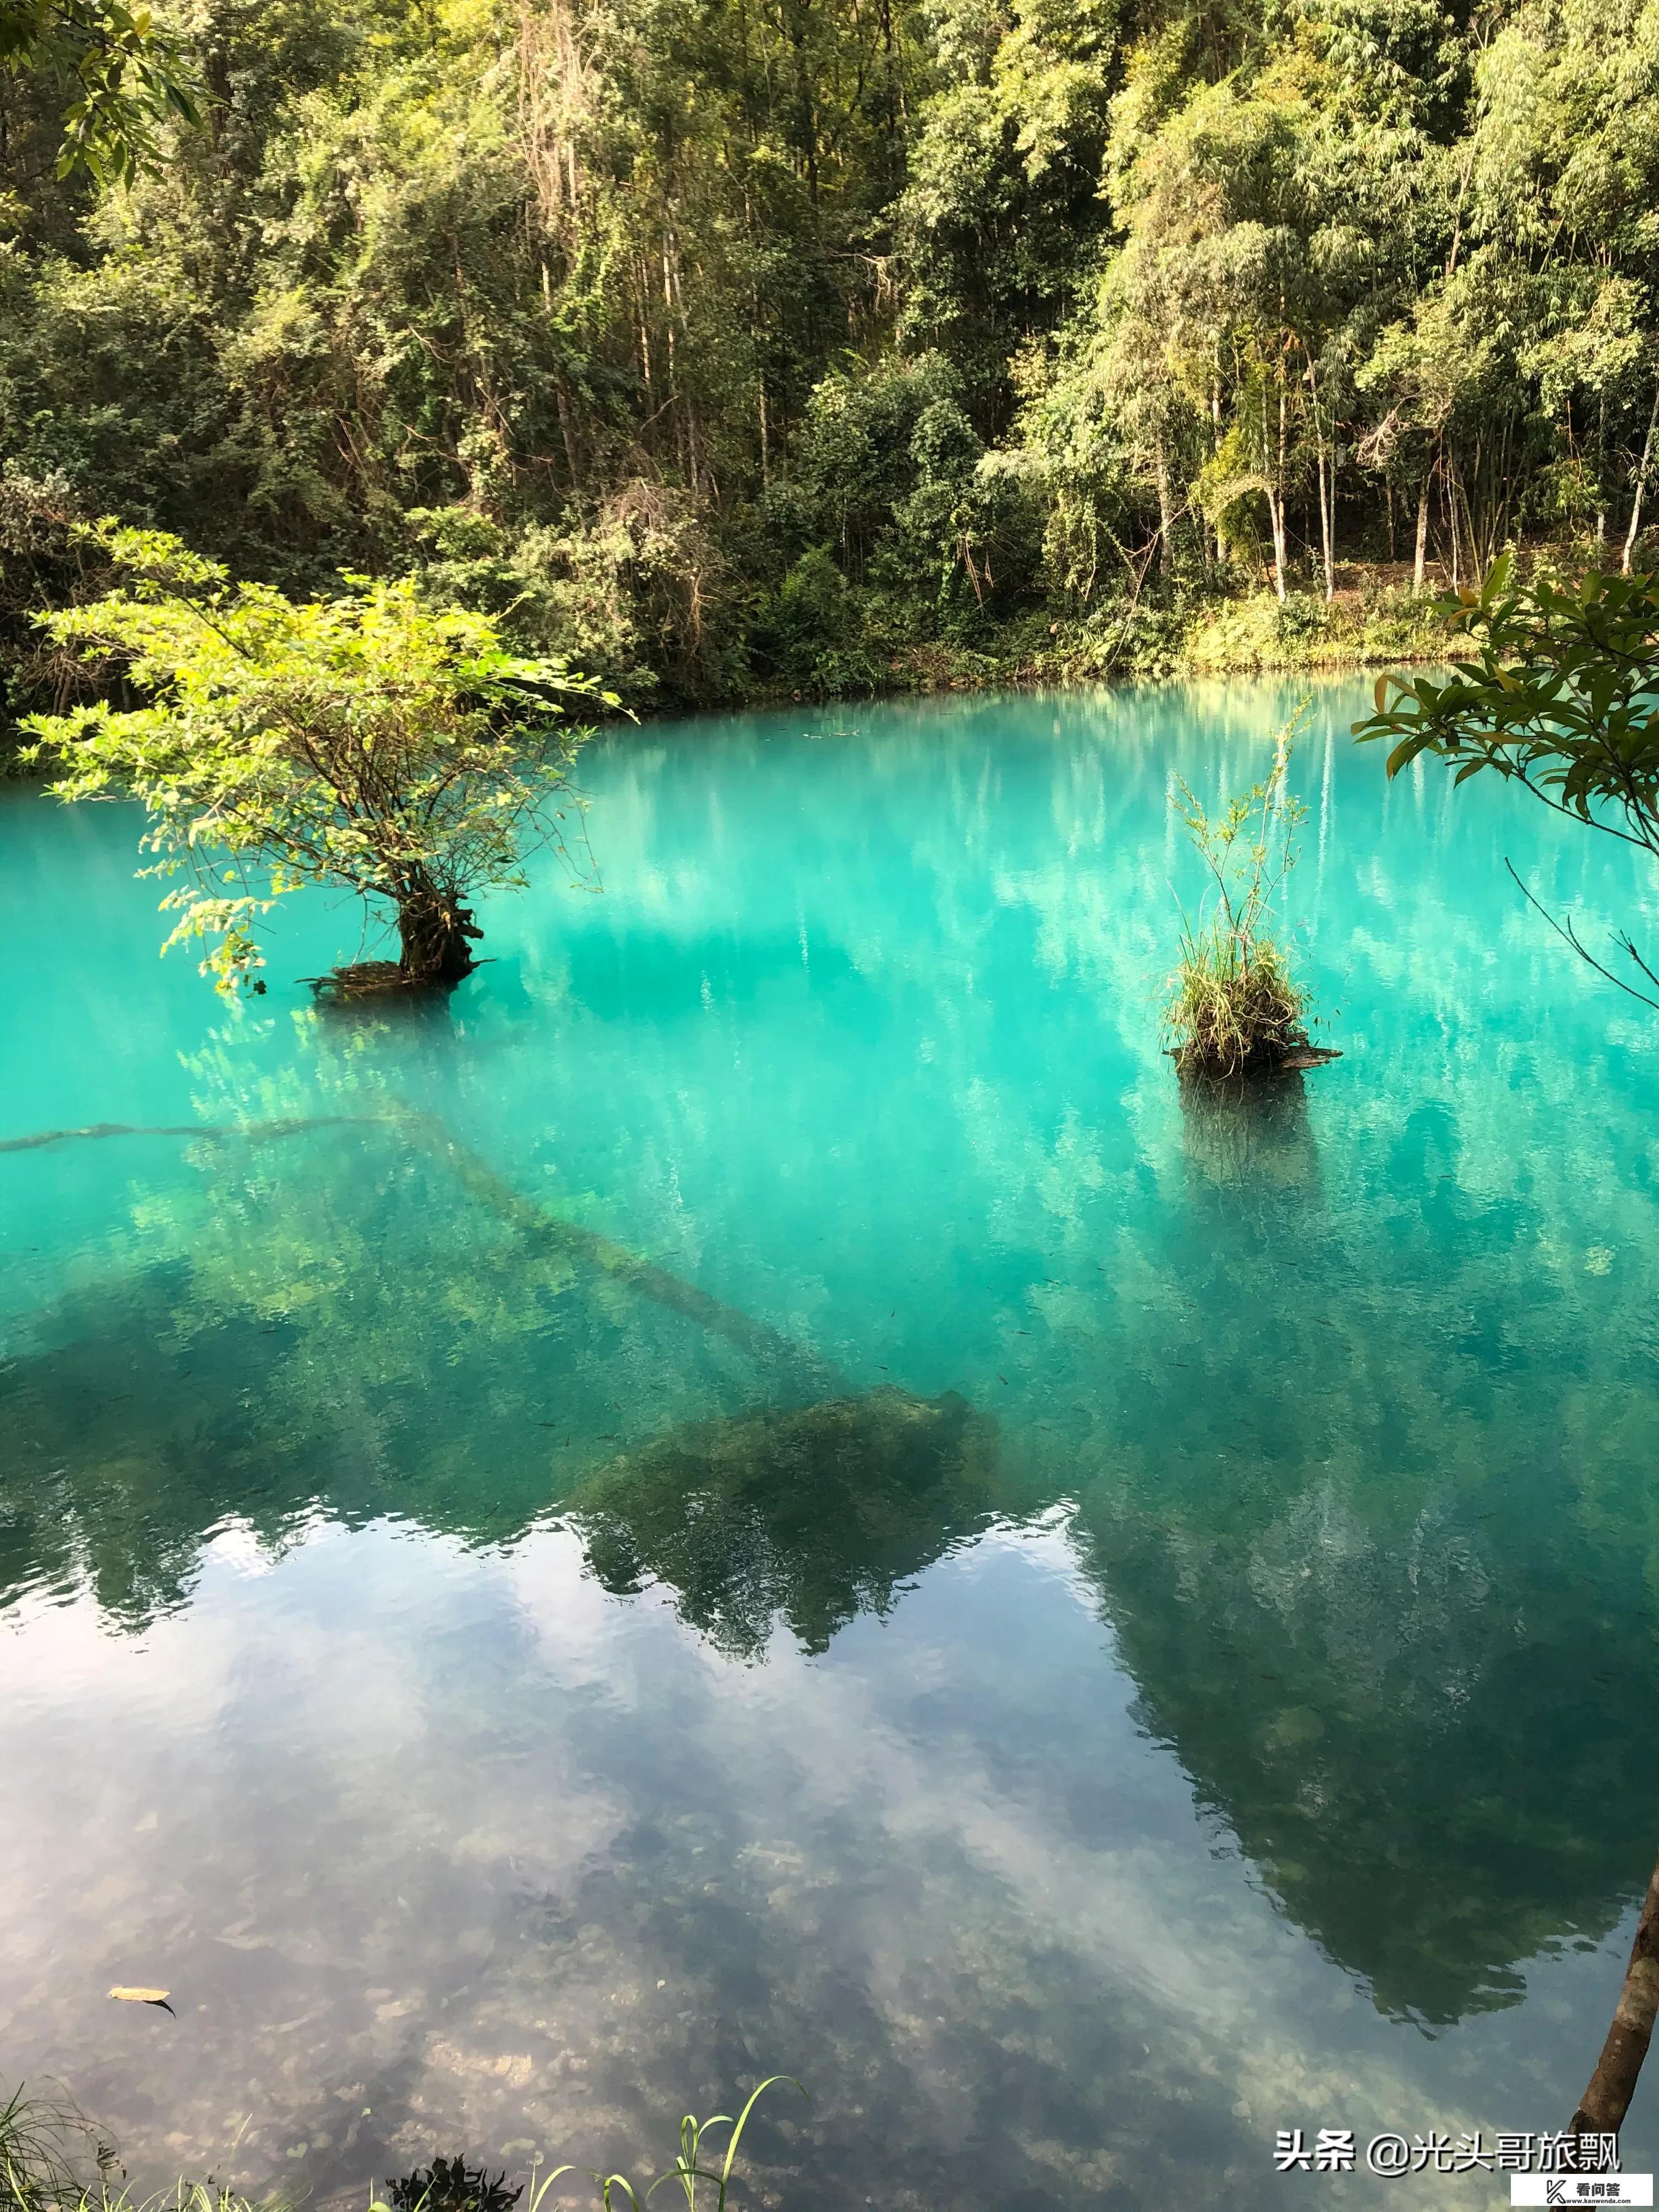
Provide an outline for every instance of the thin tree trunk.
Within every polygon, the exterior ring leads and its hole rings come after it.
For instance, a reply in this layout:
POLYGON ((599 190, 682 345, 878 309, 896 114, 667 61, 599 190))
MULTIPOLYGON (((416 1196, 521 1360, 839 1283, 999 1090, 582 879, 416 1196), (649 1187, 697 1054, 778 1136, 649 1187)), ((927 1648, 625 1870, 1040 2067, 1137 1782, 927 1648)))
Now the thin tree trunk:
POLYGON ((1277 597, 1282 601, 1285 599, 1285 537, 1284 514, 1285 469, 1287 448, 1287 398, 1285 362, 1281 352, 1279 369, 1279 441, 1275 481, 1276 491, 1273 505, 1277 597))
POLYGON ((1433 464, 1425 472, 1420 484, 1416 526, 1413 592, 1414 597, 1422 595, 1425 586, 1426 550, 1429 523, 1430 494, 1433 474, 1433 464))
POLYGON ((1282 603, 1286 599, 1285 566, 1286 557, 1286 543, 1282 500, 1269 488, 1267 494, 1273 546, 1274 582, 1277 599, 1282 603))
POLYGON ((1450 580, 1454 592, 1461 588, 1461 541, 1454 464, 1450 453, 1443 453, 1441 470, 1443 507, 1446 515, 1450 538, 1450 580))
POLYGON ((1460 477, 1455 485, 1456 495, 1460 498, 1465 541, 1468 549, 1472 574, 1477 575, 1491 556, 1490 544, 1483 548, 1478 535, 1467 487, 1460 477))
POLYGON ((1656 1863, 1638 1923, 1619 2000, 1599 2062, 1571 2123, 1571 2133, 1617 2133, 1621 2127, 1650 2041, 1659 2002, 1659 1863, 1656 1863))
POLYGON ((1322 425, 1313 356, 1308 350, 1308 374, 1316 441, 1319 504, 1325 599, 1328 605, 1334 598, 1334 434, 1328 481, 1326 446, 1322 425))
POLYGON ((1659 384, 1656 384, 1653 407, 1650 414, 1635 484, 1632 512, 1622 553, 1621 573, 1628 574, 1631 571, 1633 552, 1639 533, 1642 510, 1656 423, 1659 423, 1659 384))
MULTIPOLYGON (((1212 373, 1211 398, 1211 414, 1212 434, 1212 450, 1218 454, 1222 441, 1221 400, 1219 368, 1212 373)), ((1217 514, 1214 531, 1215 565, 1218 570, 1224 570, 1226 564, 1226 544, 1220 515, 1217 514)))
POLYGON ((1161 432, 1154 440, 1155 465, 1160 516, 1159 571, 1165 575, 1169 574, 1172 563, 1173 515, 1168 457, 1161 432))
POLYGON ((1280 477, 1275 480, 1270 477, 1269 431, 1267 390, 1265 381, 1261 392, 1261 453, 1263 487, 1268 507, 1274 554, 1274 577, 1277 597, 1282 604, 1285 598, 1285 536, 1282 505, 1275 483, 1282 479, 1283 429, 1283 395, 1281 385, 1281 407, 1280 477))

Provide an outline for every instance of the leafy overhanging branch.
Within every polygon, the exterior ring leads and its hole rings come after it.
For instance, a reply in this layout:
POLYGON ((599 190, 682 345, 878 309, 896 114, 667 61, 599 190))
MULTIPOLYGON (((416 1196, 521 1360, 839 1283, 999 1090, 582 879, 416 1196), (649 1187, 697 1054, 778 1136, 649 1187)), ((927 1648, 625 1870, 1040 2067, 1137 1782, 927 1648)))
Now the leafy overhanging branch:
POLYGON ((128 7, 120 0, 0 0, 0 73, 35 74, 57 82, 67 95, 56 168, 60 179, 83 171, 99 185, 125 183, 158 162, 160 127, 169 119, 199 123, 203 96, 179 40, 160 23, 148 6, 128 7))
MULTIPOLYGON (((1575 586, 1518 582, 1512 555, 1495 561, 1478 592, 1468 589, 1440 603, 1468 649, 1448 678, 1382 676, 1376 684, 1374 714, 1353 726, 1358 741, 1391 740, 1386 771, 1391 778, 1426 752, 1455 767, 1455 788, 1486 770, 1521 786, 1552 811, 1659 858, 1659 574, 1589 573, 1575 586)), ((1588 952, 1571 921, 1561 923, 1522 884, 1524 894, 1578 955, 1608 980, 1651 1006, 1656 1003, 1588 952)), ((1613 940, 1649 981, 1659 981, 1626 933, 1613 940)))

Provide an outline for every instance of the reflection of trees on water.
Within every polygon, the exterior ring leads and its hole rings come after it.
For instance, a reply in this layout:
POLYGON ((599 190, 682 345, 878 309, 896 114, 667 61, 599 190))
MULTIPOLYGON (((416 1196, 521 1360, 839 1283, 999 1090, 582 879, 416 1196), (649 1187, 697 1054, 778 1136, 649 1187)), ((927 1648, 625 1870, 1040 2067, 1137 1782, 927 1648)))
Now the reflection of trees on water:
POLYGON ((1652 1726, 1632 1710, 1652 1705, 1653 1667, 1630 1663, 1629 1625, 1651 1641, 1651 1608, 1600 1617, 1565 1592, 1547 1565, 1504 1560, 1502 1547, 1426 1497, 1413 1526, 1382 1534, 1331 1486, 1279 1498, 1273 1473, 1239 1462, 1232 1476, 1256 1491, 1255 1507, 1231 1514, 1188 1495, 1127 1503, 1090 1496, 1079 1529, 1151 1732, 1175 1747, 1202 1802, 1222 1816, 1290 1915, 1373 1988, 1383 2009, 1441 2023, 1513 1998, 1522 1987, 1516 1966, 1553 1939, 1605 1935, 1632 1892, 1632 1836, 1650 1832, 1659 1808, 1652 1726))
MULTIPOLYGON (((1284 1085, 1241 1114, 1189 1100, 1168 1195, 1142 1223, 1142 1308, 1066 1300, 1069 1372, 1091 1362, 1100 1378, 1091 1428, 1040 1498, 1018 1498, 987 1425, 959 1405, 878 1391, 842 1413, 846 1392, 763 1372, 738 1344, 589 1263, 580 1237, 561 1242, 482 1200, 439 1155, 375 1126, 299 1133, 256 1153, 216 1146, 134 1170, 132 1242, 15 1329, 0 1382, 8 1466, 0 1499, 0 1589, 86 1582, 115 1619, 136 1624, 187 1592, 204 1543, 232 1516, 276 1547, 320 1510, 349 1522, 395 1515, 468 1541, 506 1543, 549 1510, 567 1513, 607 1588, 664 1587, 684 1619, 727 1651, 755 1653, 779 1620, 812 1650, 1001 1510, 1075 1494, 1074 1536, 1153 1733, 1166 1741, 1286 1910, 1394 2012, 1443 2022, 1514 1995, 1517 1965, 1549 1941, 1605 1933, 1635 1879, 1628 1838, 1658 1827, 1659 1512, 1647 1480, 1653 1392, 1639 1354, 1587 1350, 1583 1285, 1550 1257, 1570 1242, 1576 1193, 1566 1174, 1476 1208, 1447 1170, 1465 1133, 1435 1097, 1363 1133, 1376 1168, 1369 1212, 1334 1218, 1314 1131, 1335 1073, 1284 1085)), ((1112 1264, 1129 1274, 1132 1209, 1112 1264)))
MULTIPOLYGON (((1223 1818, 1289 1914, 1372 1987, 1383 2009, 1438 2024, 1516 1998, 1525 1960, 1552 1942, 1605 1936, 1645 1869, 1630 1842, 1659 1827, 1659 1599, 1644 1419, 1612 1422, 1571 1319, 1540 1299, 1527 1342, 1498 1338, 1487 1316, 1518 1304, 1515 1232, 1437 1238, 1440 1272, 1390 1291, 1389 1246, 1414 1228, 1399 1214, 1337 1223, 1322 1205, 1318 1152, 1300 1084, 1231 1110, 1224 1099, 1184 1102, 1187 1217, 1166 1257, 1185 1279, 1195 1318, 1163 1358, 1145 1345, 1116 1409, 1123 1450, 1083 1492, 1073 1529, 1139 1692, 1144 1724, 1176 1751, 1202 1802, 1223 1818)), ((1633 1376, 1638 1408, 1652 1413, 1652 1383, 1633 1376)))
POLYGON ((621 1592, 662 1582, 687 1620, 729 1650, 757 1652, 778 1617, 816 1651, 859 1609, 885 1610, 896 1589, 994 1510, 994 1430, 956 1396, 926 1401, 890 1387, 860 1395, 786 1339, 587 1229, 514 1195, 474 1152, 367 1116, 359 1125, 281 1125, 281 1143, 204 1145, 192 1169, 143 1202, 147 1229, 167 1228, 168 1260, 101 1278, 28 1318, 0 1376, 0 1422, 14 1439, 0 1515, 0 1602, 24 1587, 88 1584, 113 1618, 137 1626, 187 1595, 204 1545, 230 1519, 277 1549, 319 1512, 353 1524, 390 1515, 476 1543, 508 1543, 555 1507, 566 1508, 605 1586, 621 1592))
POLYGON ((757 1413, 693 1425, 619 1460, 580 1486, 568 1504, 596 1574, 611 1591, 636 1591, 647 1578, 672 1590, 680 1615, 723 1649, 749 1656, 760 1651, 780 1618, 810 1652, 821 1652, 858 1611, 886 1612, 898 1587, 983 1525, 992 1509, 995 1471, 995 1427, 954 1393, 928 1401, 886 1387, 788 1412, 757 1413))

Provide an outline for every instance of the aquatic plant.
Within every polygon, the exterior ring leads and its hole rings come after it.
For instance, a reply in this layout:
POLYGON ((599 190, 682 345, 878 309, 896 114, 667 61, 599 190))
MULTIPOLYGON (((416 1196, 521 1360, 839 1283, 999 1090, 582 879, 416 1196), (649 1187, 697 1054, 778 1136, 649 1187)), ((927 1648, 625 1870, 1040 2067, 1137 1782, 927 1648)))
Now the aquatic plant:
MULTIPOLYGON (((678 2184, 687 2212, 696 2212, 700 2200, 706 2212, 726 2212, 734 2164, 744 2128, 757 2101, 768 2088, 781 2082, 808 2094, 793 2076, 769 2076, 757 2086, 736 2118, 719 2113, 701 2120, 690 2113, 681 2118, 679 2153, 672 2164, 641 2191, 625 2175, 563 2165, 533 2180, 525 2212, 539 2212, 553 2184, 566 2174, 582 2172, 598 2185, 604 2212, 617 2212, 624 2203, 636 2212, 667 2182, 678 2184), (704 2148, 708 2131, 723 2127, 731 2129, 720 2163, 704 2166, 703 2158, 719 2158, 718 2149, 704 2148), (699 2183, 709 2184, 699 2200, 699 2183)), ((384 2212, 384 2208, 371 2206, 370 2212, 384 2212)))
POLYGON ((72 2101, 64 2096, 30 2094, 23 2084, 0 2107, 0 2212, 289 2212, 284 2200, 274 2197, 258 2203, 212 2180, 179 2179, 172 2188, 141 2199, 128 2187, 114 2152, 72 2101))
POLYGON ((1179 957, 1170 982, 1164 1018, 1171 1053, 1182 1078, 1224 1081, 1331 1056, 1311 1047, 1304 1024, 1309 996, 1293 975, 1277 934, 1282 886, 1296 860, 1295 835, 1306 811, 1287 789, 1294 722, 1277 735, 1270 774, 1212 818, 1186 781, 1178 781, 1181 817, 1212 880, 1195 919, 1183 912, 1179 957))
POLYGON ((523 2185, 508 2188, 504 2170, 491 2177, 485 2167, 468 2167, 462 2154, 450 2158, 434 2157, 429 2167, 422 2167, 387 2182, 389 2212, 512 2212, 523 2193, 523 2185))

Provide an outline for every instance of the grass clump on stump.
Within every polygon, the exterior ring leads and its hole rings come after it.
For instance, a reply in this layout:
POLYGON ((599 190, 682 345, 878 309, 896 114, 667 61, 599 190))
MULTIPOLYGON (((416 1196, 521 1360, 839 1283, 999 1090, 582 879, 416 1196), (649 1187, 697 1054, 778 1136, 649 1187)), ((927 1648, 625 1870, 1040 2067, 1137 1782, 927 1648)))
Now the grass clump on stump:
POLYGON ((42 626, 103 697, 23 723, 62 774, 52 789, 67 800, 132 795, 146 807, 149 872, 173 881, 161 904, 178 916, 168 945, 195 939, 205 947, 202 971, 233 992, 262 964, 256 924, 286 891, 310 884, 347 890, 398 933, 398 959, 356 963, 319 981, 337 993, 448 986, 471 972, 478 931, 471 902, 481 890, 522 885, 525 858, 537 848, 562 849, 570 766, 584 734, 564 719, 568 702, 616 703, 558 659, 528 659, 507 651, 491 617, 424 602, 413 581, 345 575, 343 596, 297 603, 270 586, 239 581, 165 533, 102 525, 84 527, 126 582, 101 599, 42 618, 42 626))
POLYGON ((1297 857, 1295 837, 1306 811, 1287 789, 1293 724, 1277 736, 1270 774, 1213 818, 1184 781, 1178 784, 1182 818, 1211 878, 1196 916, 1184 913, 1177 965, 1170 980, 1164 1017, 1170 1051, 1182 1079, 1222 1083, 1311 1066, 1337 1055, 1311 1044, 1306 1026, 1309 994, 1294 976, 1280 939, 1282 889, 1297 857))

